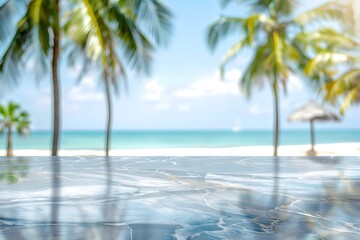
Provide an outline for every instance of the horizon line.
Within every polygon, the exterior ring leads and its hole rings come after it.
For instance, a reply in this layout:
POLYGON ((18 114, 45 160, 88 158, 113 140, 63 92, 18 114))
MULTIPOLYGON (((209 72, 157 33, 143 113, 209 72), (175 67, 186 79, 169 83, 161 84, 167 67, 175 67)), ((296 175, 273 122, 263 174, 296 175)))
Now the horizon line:
MULTIPOLYGON (((238 131, 234 131, 231 129, 113 129, 112 132, 192 132, 196 132, 209 131, 218 132, 222 131, 238 133, 242 132, 251 131, 274 131, 271 129, 261 129, 250 128, 246 129, 242 129, 238 131)), ((105 130, 101 129, 63 129, 65 130, 61 130, 61 132, 105 132, 105 130)), ((319 128, 315 130, 318 131, 348 131, 353 130, 360 131, 360 128, 319 128)), ((309 131, 309 129, 307 128, 284 128, 286 129, 281 129, 281 131, 309 131)), ((51 129, 35 129, 31 131, 29 132, 50 132, 53 130, 51 129)))

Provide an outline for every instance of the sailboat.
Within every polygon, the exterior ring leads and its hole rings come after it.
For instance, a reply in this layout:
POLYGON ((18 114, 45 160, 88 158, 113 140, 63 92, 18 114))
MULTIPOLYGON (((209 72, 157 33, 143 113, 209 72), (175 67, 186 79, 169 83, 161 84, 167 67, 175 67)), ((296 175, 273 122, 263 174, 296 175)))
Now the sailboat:
POLYGON ((237 133, 235 132, 240 132, 242 130, 241 127, 241 123, 240 119, 237 119, 236 122, 235 126, 232 128, 232 132, 237 133))

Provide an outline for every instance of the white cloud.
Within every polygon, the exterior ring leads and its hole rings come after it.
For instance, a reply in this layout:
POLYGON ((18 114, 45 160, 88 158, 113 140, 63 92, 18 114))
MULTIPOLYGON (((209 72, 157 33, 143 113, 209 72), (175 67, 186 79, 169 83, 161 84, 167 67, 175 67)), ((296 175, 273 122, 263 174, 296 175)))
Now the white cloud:
POLYGON ((296 76, 292 74, 290 76, 289 74, 288 87, 289 91, 293 91, 295 92, 302 91, 304 87, 303 84, 303 82, 296 76))
POLYGON ((178 110, 183 111, 188 111, 190 109, 190 105, 188 104, 182 104, 178 105, 178 110))
POLYGON ((170 106, 170 104, 169 103, 161 102, 163 103, 159 103, 156 105, 156 109, 159 110, 168 110, 170 106))
MULTIPOLYGON (((192 87, 185 89, 180 89, 175 92, 175 97, 182 98, 194 98, 203 96, 205 93, 203 89, 198 89, 194 87, 194 85, 192 87)), ((198 83, 198 84, 201 83, 202 85, 202 82, 197 82, 194 84, 198 83)))
POLYGON ((90 77, 87 77, 83 79, 83 80, 80 84, 70 89, 69 93, 68 94, 68 98, 72 101, 78 102, 95 101, 99 101, 104 99, 104 94, 100 92, 96 85, 94 78, 90 77))
POLYGON ((40 96, 37 100, 37 102, 36 102, 39 107, 44 108, 50 108, 51 102, 51 100, 50 95, 42 95, 44 96, 40 96))
POLYGON ((38 98, 37 96, 36 104, 41 108, 50 108, 51 104, 51 102, 50 87, 43 87, 39 90, 34 92, 34 94, 38 95, 40 92, 40 96, 38 98))
POLYGON ((261 110, 258 105, 252 105, 250 108, 250 113, 254 115, 258 115, 261 114, 262 111, 261 110))
POLYGON ((235 68, 231 70, 226 72, 225 77, 224 75, 225 79, 225 80, 233 82, 237 82, 241 79, 240 78, 242 75, 241 71, 235 68))
POLYGON ((258 105, 260 104, 254 104, 250 106, 250 114, 255 115, 259 115, 269 113, 271 113, 271 108, 272 110, 270 103, 266 103, 268 104, 264 104, 258 105))
POLYGON ((150 80, 152 81, 148 81, 144 86, 144 90, 145 92, 142 98, 142 99, 150 101, 156 101, 160 100, 165 89, 162 85, 161 86, 157 80, 150 80))
POLYGON ((88 78, 86 78, 81 81, 80 85, 84 87, 84 88, 91 89, 92 89, 92 90, 96 88, 96 86, 94 78, 90 77, 88 78))
POLYGON ((175 97, 180 98, 195 98, 207 96, 215 96, 231 94, 231 95, 235 95, 239 93, 238 81, 241 75, 241 71, 234 69, 226 73, 223 82, 220 78, 219 72, 216 72, 212 77, 205 79, 201 79, 196 81, 192 84, 189 87, 177 90, 174 94, 175 97))

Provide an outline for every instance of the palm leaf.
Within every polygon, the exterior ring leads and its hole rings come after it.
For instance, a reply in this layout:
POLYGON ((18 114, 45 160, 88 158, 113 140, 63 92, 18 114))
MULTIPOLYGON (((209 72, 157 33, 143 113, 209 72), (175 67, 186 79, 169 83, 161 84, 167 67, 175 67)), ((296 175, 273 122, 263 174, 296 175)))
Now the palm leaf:
POLYGON ((340 113, 342 114, 346 113, 345 112, 350 106, 359 101, 359 97, 360 93, 359 89, 355 88, 354 88, 347 92, 343 101, 340 108, 340 113))
POLYGON ((71 38, 75 45, 70 52, 71 59, 76 59, 83 53, 87 53, 84 61, 88 67, 90 62, 100 62, 96 65, 101 68, 101 75, 105 81, 110 81, 117 92, 119 79, 123 80, 125 87, 127 86, 126 77, 125 64, 138 71, 149 73, 154 47, 150 39, 159 44, 164 42, 159 38, 165 38, 171 25, 170 22, 171 14, 167 7, 157 0, 131 0, 127 1, 123 0, 113 1, 103 0, 99 1, 89 0, 75 0, 71 10, 75 14, 68 14, 66 18, 64 27, 65 31, 71 38), (144 23, 151 20, 151 23, 146 24, 144 23))
POLYGON ((113 37, 119 44, 123 52, 124 56, 127 60, 132 68, 134 68, 138 71, 142 72, 149 73, 150 68, 149 68, 152 61, 152 54, 154 50, 154 46, 147 37, 145 33, 139 27, 137 23, 133 18, 129 16, 124 14, 119 10, 111 12, 116 16, 116 21, 114 21, 115 26, 113 33, 113 37))
POLYGON ((352 86, 356 86, 360 87, 360 68, 353 68, 343 74, 337 79, 336 80, 337 82, 342 84, 345 88, 349 88, 352 86))
POLYGON ((346 4, 342 3, 342 1, 338 1, 334 0, 326 3, 316 8, 312 9, 300 14, 294 18, 294 21, 302 25, 305 25, 311 22, 327 20, 332 20, 341 21, 343 24, 348 25, 350 24, 353 18, 349 14, 351 10, 352 13, 352 9, 346 4))
POLYGON ((81 0, 83 4, 85 7, 87 15, 90 19, 91 28, 89 30, 93 31, 93 39, 90 40, 94 40, 96 39, 97 40, 92 43, 99 44, 99 48, 97 48, 93 45, 91 49, 92 49, 90 53, 92 55, 100 55, 101 60, 104 65, 106 62, 106 57, 104 52, 105 50, 105 46, 104 39, 103 35, 105 32, 102 28, 106 27, 102 24, 101 17, 100 19, 99 14, 95 14, 94 8, 93 7, 88 0, 81 0), (98 51, 94 50, 96 49, 100 49, 98 51))
POLYGON ((335 50, 353 50, 359 48, 360 44, 354 39, 341 32, 339 32, 334 29, 328 27, 324 27, 317 30, 308 32, 302 32, 296 35, 296 40, 303 43, 304 43, 306 47, 320 48, 325 45, 327 48, 335 50))
POLYGON ((170 36, 172 26, 171 21, 172 23, 173 14, 169 8, 162 2, 158 0, 128 0, 124 2, 126 2, 129 8, 133 10, 135 15, 136 15, 140 25, 144 25, 146 30, 149 34, 149 37, 153 38, 157 44, 168 43, 168 36, 170 36))
POLYGON ((269 57, 270 53, 268 47, 268 41, 266 44, 259 46, 256 50, 255 54, 249 64, 246 68, 242 77, 239 83, 240 89, 245 95, 247 98, 251 97, 253 88, 257 87, 261 88, 264 84, 267 79, 269 69, 272 66, 267 65, 265 59, 269 57))
POLYGON ((215 49, 219 42, 221 40, 228 36, 230 33, 234 33, 238 32, 239 34, 242 33, 246 19, 234 17, 222 17, 211 25, 210 26, 207 31, 207 41, 208 45, 212 50, 215 49))
POLYGON ((304 71, 306 74, 311 75, 318 71, 322 71, 326 69, 330 66, 346 63, 356 62, 360 59, 356 56, 353 56, 353 55, 341 52, 336 52, 327 50, 323 50, 323 51, 319 53, 312 59, 309 62, 305 68, 304 71))
POLYGON ((340 109, 342 115, 351 105, 359 102, 360 98, 360 68, 356 68, 348 71, 343 74, 338 78, 326 84, 324 88, 326 94, 325 96, 328 101, 335 103, 338 101, 340 97, 344 97, 340 109))
POLYGON ((291 14, 297 2, 296 0, 221 0, 220 2, 222 7, 226 7, 229 3, 247 4, 250 5, 254 12, 267 12, 271 14, 269 15, 276 14, 283 16, 287 16, 291 14))
POLYGON ((13 34, 14 28, 13 30, 15 18, 19 16, 17 14, 24 12, 26 5, 26 1, 24 0, 8 0, 0 6, 0 42, 1 44, 5 44, 5 43, 13 34))
POLYGON ((248 39, 243 39, 239 41, 236 44, 231 47, 225 56, 221 64, 220 69, 221 74, 221 78, 223 78, 224 72, 224 70, 227 64, 237 56, 245 47, 249 46, 248 39))
POLYGON ((4 54, 0 59, 0 73, 2 77, 0 82, 2 90, 5 90, 14 87, 18 82, 18 76, 20 75, 20 71, 24 66, 24 62, 28 60, 29 57, 35 57, 37 62, 41 64, 35 64, 35 68, 33 70, 36 74, 37 78, 40 79, 43 75, 43 73, 47 71, 49 63, 49 55, 52 39, 52 30, 51 16, 54 10, 52 4, 47 1, 34 0, 29 2, 27 10, 24 16, 18 22, 16 31, 11 40, 9 45, 6 49, 4 54))

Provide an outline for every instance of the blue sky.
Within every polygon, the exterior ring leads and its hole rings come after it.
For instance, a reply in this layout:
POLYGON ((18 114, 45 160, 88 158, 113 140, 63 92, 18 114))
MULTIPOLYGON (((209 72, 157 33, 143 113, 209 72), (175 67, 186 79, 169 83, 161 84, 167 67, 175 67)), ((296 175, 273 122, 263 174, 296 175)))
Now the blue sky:
MULTIPOLYGON (((270 90, 267 86, 255 93, 250 100, 246 99, 238 88, 237 82, 252 52, 245 52, 229 66, 224 83, 220 81, 218 71, 219 64, 226 51, 237 38, 230 38, 223 42, 215 52, 211 53, 206 44, 206 27, 218 18, 222 13, 240 14, 244 11, 233 7, 228 10, 221 10, 217 0, 189 1, 167 0, 166 2, 175 13, 174 26, 171 42, 168 47, 159 49, 155 57, 151 77, 131 75, 129 94, 121 93, 119 97, 114 97, 114 111, 113 128, 119 130, 214 129, 231 129, 235 126, 245 129, 272 129, 273 123, 273 98, 270 90)), ((79 70, 79 65, 69 69, 64 58, 61 62, 62 106, 62 130, 104 130, 106 115, 105 108, 104 91, 98 80, 89 73, 80 84, 76 84, 76 76, 79 70)), ((47 130, 51 128, 51 114, 50 79, 46 78, 40 82, 36 80, 31 70, 37 62, 30 60, 23 72, 22 81, 18 88, 1 97, 2 103, 12 100, 21 104, 23 108, 30 112, 33 130, 47 130)), ((281 129, 291 129, 308 128, 308 124, 302 123, 289 123, 285 120, 291 112, 311 99, 321 101, 302 81, 293 75, 290 80, 288 96, 281 96, 281 129)), ((318 128, 339 128, 344 129, 358 128, 358 122, 360 118, 360 108, 353 108, 348 111, 341 123, 333 123, 319 124, 318 128)))

